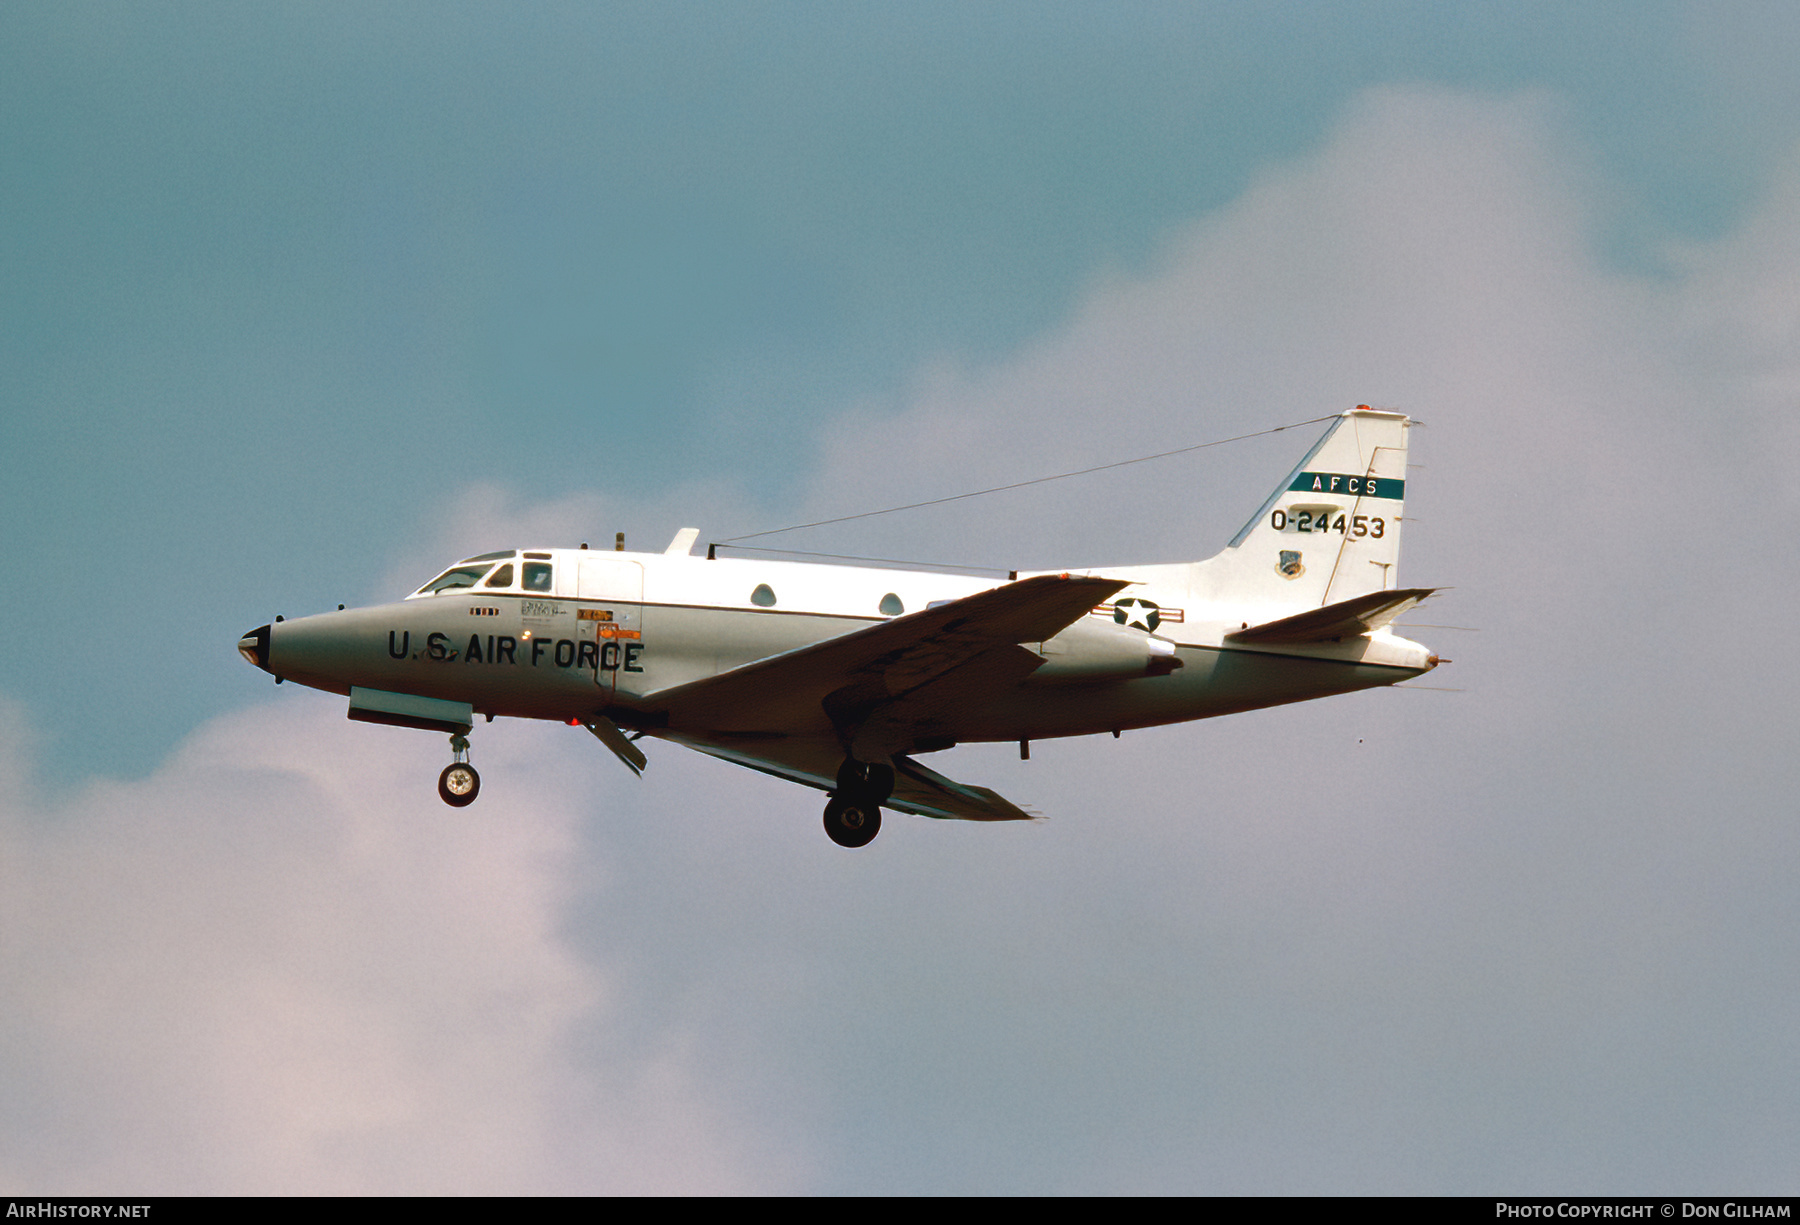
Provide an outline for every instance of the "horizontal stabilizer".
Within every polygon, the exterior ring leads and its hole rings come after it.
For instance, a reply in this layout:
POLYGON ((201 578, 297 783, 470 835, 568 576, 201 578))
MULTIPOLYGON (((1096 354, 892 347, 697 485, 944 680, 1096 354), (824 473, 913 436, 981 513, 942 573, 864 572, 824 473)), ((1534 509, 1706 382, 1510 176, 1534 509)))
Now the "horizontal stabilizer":
POLYGON ((1434 593, 1436 589, 1419 588, 1374 592, 1227 634, 1226 642, 1266 645, 1293 645, 1333 641, 1358 636, 1384 627, 1434 593))

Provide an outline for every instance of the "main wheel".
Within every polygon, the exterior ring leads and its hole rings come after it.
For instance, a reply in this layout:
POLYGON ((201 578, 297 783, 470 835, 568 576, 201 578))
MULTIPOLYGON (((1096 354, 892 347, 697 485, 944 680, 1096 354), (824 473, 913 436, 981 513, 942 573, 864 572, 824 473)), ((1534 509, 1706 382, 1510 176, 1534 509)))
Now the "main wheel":
POLYGON ((848 848, 860 848, 872 841, 880 831, 880 806, 861 797, 832 796, 824 811, 824 829, 835 844, 848 848))
POLYGON ((450 806, 461 807, 471 804, 477 797, 480 787, 479 774, 471 764, 464 762, 457 762, 446 767, 440 775, 438 786, 440 797, 450 806))

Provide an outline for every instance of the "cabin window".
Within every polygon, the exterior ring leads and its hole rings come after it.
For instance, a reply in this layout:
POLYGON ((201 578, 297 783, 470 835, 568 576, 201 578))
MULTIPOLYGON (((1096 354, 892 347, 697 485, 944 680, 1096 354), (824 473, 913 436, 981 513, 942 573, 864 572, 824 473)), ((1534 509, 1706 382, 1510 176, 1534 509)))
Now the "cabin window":
POLYGON ((523 589, 531 592, 548 593, 552 591, 552 565, 536 562, 526 562, 523 567, 523 589))
POLYGON ((879 611, 883 614, 889 616, 899 616, 905 611, 903 602, 897 594, 890 592, 883 596, 879 604, 879 611))
POLYGON ((449 570, 421 588, 417 594, 433 594, 475 586, 492 566, 484 565, 462 565, 449 570))
POLYGON ((504 588, 509 587, 513 584, 514 568, 510 562, 499 567, 495 572, 486 582, 484 586, 490 588, 504 588))
POLYGON ((769 585, 765 583, 757 586, 752 593, 750 599, 752 603, 760 607, 773 607, 776 602, 776 597, 769 585))

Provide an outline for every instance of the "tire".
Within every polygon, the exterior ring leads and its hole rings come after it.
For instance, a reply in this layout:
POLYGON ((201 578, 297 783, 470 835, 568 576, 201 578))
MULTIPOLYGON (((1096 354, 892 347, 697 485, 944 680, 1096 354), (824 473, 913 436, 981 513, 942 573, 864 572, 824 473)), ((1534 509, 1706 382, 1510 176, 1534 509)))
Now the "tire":
POLYGON ((474 802, 480 791, 480 776, 472 765, 458 762, 446 767, 438 779, 438 791, 444 802, 454 807, 464 807, 474 802))
POLYGON ((880 831, 881 815, 879 805, 860 797, 847 797, 833 796, 827 804, 824 814, 824 827, 827 834, 836 845, 853 849, 867 846, 880 831))

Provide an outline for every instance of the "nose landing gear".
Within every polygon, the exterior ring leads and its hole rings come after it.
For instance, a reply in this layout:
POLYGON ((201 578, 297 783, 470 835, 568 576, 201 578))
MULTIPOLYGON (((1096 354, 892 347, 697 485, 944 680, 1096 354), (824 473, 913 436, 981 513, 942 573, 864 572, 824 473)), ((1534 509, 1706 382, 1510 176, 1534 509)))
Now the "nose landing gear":
POLYGON ((847 758, 838 773, 838 784, 824 811, 824 829, 834 843, 852 849, 865 846, 879 834, 881 820, 881 805, 893 791, 894 771, 890 765, 866 763, 847 758))
POLYGON ((450 740, 454 761, 441 772, 438 784, 438 791, 444 802, 455 807, 463 807, 473 803, 479 794, 480 780, 478 772, 467 760, 469 743, 465 737, 459 734, 451 736, 450 740))

